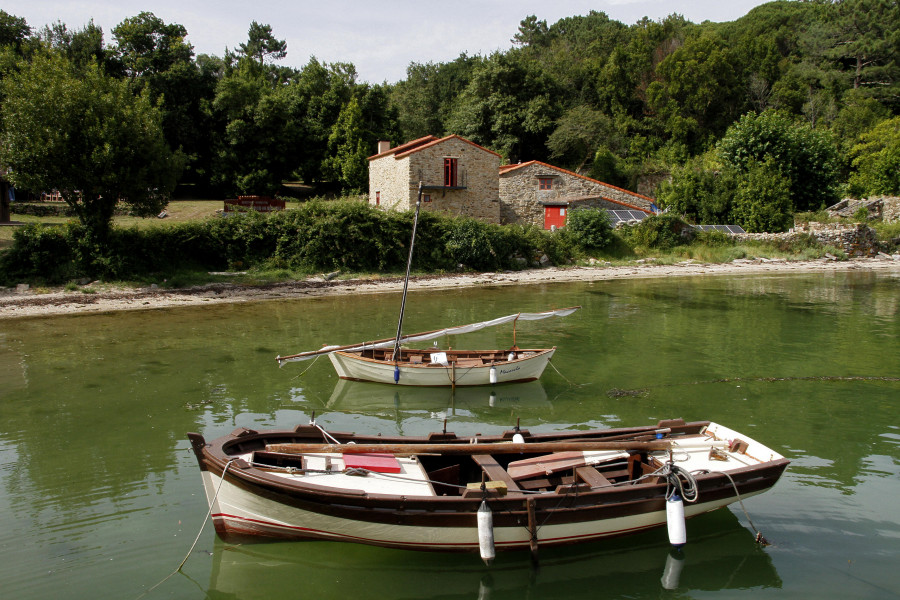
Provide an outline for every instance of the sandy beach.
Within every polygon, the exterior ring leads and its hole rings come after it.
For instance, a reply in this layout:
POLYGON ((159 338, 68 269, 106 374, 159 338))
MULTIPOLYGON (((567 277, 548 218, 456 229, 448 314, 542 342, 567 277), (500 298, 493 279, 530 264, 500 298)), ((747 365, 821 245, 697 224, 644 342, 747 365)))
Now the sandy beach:
MULTIPOLYGON (((98 313, 126 310, 142 310, 208 304, 250 302, 348 294, 396 293, 402 291, 403 278, 336 279, 329 281, 321 276, 303 280, 256 286, 213 284, 188 288, 172 289, 154 287, 136 288, 109 288, 92 284, 93 293, 57 289, 28 290, 22 286, 0 290, 0 319, 27 318, 71 314, 98 313)), ((739 260, 723 264, 707 264, 690 261, 669 265, 658 265, 648 262, 625 266, 581 266, 537 269, 513 272, 454 274, 416 277, 410 280, 409 291, 463 287, 525 285, 583 281, 587 282, 631 278, 649 278, 803 273, 828 273, 846 271, 874 271, 900 274, 900 255, 837 261, 823 259, 809 261, 759 260, 739 260)))

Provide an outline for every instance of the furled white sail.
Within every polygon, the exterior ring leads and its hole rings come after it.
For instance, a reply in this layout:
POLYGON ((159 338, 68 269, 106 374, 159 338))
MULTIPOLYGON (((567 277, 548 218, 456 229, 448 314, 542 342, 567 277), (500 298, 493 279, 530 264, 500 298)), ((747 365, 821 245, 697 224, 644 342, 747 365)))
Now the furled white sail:
MULTIPOLYGON (((581 307, 579 306, 565 308, 536 313, 517 313, 487 321, 414 334, 405 335, 400 338, 400 344, 426 341, 449 335, 454 335, 474 332, 482 329, 520 320, 529 321, 541 320, 551 317, 561 317, 569 315, 581 307)), ((285 363, 306 360, 337 351, 356 352, 368 349, 389 348, 395 345, 395 338, 386 339, 345 346, 326 346, 320 349, 283 357, 279 356, 276 359, 281 366, 285 363)))

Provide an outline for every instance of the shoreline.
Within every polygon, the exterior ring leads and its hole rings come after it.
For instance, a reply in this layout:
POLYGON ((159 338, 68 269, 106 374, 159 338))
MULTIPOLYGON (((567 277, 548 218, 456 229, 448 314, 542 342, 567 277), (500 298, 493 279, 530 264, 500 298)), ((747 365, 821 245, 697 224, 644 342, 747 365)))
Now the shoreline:
MULTIPOLYGON (((131 310, 145 310, 209 304, 237 303, 306 298, 352 294, 370 294, 402 292, 403 278, 365 278, 327 281, 322 276, 308 279, 255 286, 221 283, 177 289, 151 288, 110 288, 91 293, 58 289, 45 293, 12 290, 0 291, 0 320, 51 316, 104 313, 131 310)), ((672 277, 732 275, 827 273, 850 271, 891 272, 900 274, 900 256, 882 257, 837 261, 825 259, 798 261, 755 259, 716 264, 687 261, 670 265, 647 263, 624 266, 601 266, 553 267, 512 272, 427 275, 410 278, 409 292, 463 287, 520 285, 672 277)))

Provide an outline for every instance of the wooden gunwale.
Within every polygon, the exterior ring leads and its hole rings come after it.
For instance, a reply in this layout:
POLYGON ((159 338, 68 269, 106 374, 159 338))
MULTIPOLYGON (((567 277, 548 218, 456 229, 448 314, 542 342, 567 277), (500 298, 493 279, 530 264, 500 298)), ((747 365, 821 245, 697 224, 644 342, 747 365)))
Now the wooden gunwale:
MULTIPOLYGON (((432 352, 429 348, 422 350, 404 350, 400 360, 394 361, 388 358, 376 358, 363 355, 364 351, 347 352, 343 351, 334 351, 334 353, 349 357, 356 360, 379 364, 397 365, 410 368, 449 368, 449 366, 438 363, 413 363, 409 361, 409 356, 423 356, 432 352)), ((532 360, 556 349, 555 345, 551 348, 537 349, 517 349, 516 353, 532 352, 527 356, 521 356, 512 360, 500 359, 470 367, 459 367, 463 368, 487 368, 498 365, 509 365, 532 360)), ((509 350, 439 350, 447 354, 449 363, 456 362, 460 359, 475 358, 482 358, 487 355, 492 356, 499 353, 505 353, 509 350)))

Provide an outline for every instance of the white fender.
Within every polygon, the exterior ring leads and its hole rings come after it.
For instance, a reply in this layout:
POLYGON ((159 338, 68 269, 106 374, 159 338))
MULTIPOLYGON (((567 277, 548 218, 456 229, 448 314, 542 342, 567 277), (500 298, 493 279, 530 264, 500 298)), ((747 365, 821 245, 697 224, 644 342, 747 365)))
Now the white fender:
POLYGON ((668 533, 670 542, 675 548, 679 548, 686 543, 686 529, 684 511, 684 505, 680 496, 674 494, 667 499, 666 506, 668 533))
POLYGON ((495 557, 494 534, 492 520, 492 513, 484 500, 483 500, 477 512, 478 536, 479 540, 480 554, 486 565, 490 565, 495 557))

